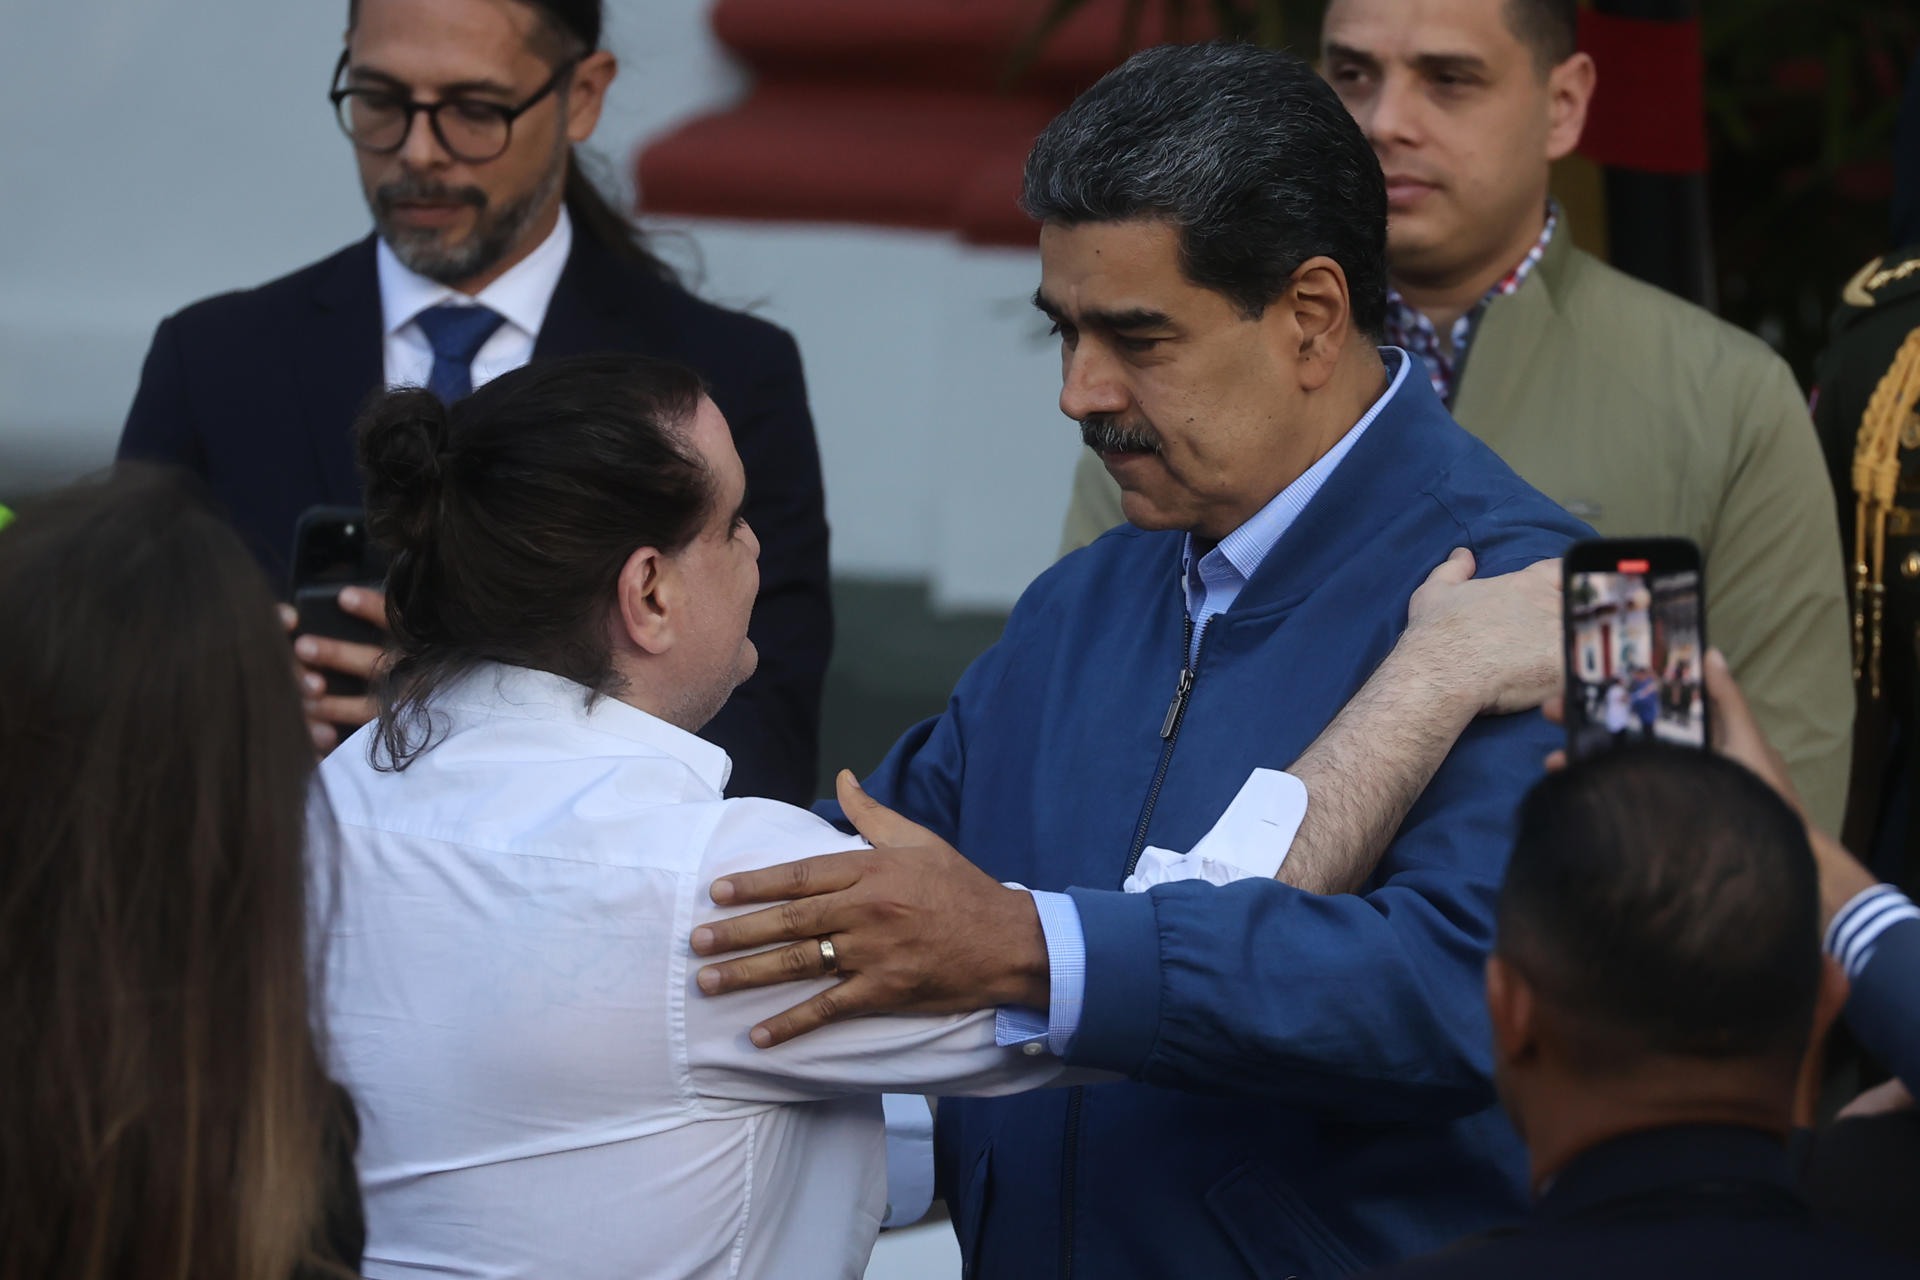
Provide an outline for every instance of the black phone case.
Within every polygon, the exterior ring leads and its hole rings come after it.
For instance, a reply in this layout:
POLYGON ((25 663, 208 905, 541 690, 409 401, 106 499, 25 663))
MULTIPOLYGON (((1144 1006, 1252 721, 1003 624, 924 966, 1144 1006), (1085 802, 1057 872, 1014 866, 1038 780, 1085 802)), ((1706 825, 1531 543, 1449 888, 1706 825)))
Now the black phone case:
MULTIPOLYGON (((380 646, 385 642, 385 635, 375 626, 342 610, 338 603, 339 586, 309 586, 296 591, 294 604, 298 614, 297 635, 314 635, 356 644, 380 646)), ((359 677, 330 671, 324 673, 327 681, 327 694, 334 696, 361 696, 367 692, 367 682, 359 677)))

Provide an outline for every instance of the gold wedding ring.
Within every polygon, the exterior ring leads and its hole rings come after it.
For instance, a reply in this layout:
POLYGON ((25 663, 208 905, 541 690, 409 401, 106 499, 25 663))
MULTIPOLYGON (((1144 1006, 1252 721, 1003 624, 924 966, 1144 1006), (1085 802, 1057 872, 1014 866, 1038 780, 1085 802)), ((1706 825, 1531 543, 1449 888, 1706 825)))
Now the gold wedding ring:
POLYGON ((836 973, 839 966, 837 955, 834 945, 830 939, 824 936, 817 939, 824 971, 828 974, 836 973))

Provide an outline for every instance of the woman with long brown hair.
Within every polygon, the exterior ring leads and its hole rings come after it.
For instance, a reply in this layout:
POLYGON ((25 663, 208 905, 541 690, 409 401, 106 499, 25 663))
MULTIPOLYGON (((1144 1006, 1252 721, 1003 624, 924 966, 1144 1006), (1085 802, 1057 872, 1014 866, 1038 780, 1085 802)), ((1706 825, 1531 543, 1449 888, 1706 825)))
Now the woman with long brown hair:
POLYGON ((352 1105, 326 1079, 310 1021, 306 820, 313 756, 269 588, 238 538, 181 483, 155 472, 121 472, 30 504, 0 537, 0 1278, 255 1280, 347 1274, 359 1265, 360 1210, 352 1176, 352 1105))

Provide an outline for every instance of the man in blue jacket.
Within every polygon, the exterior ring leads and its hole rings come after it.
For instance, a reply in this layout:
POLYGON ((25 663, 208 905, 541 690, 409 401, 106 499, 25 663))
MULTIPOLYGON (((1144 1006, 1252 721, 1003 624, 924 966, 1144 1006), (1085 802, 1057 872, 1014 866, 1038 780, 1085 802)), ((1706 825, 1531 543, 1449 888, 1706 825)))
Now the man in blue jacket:
MULTIPOLYGON (((1525 1152, 1495 1105, 1481 980, 1514 809, 1557 737, 1537 715, 1481 718, 1462 735, 1359 894, 1315 895, 1262 876, 1220 886, 1196 880, 1120 892, 1145 847, 1190 850, 1258 768, 1284 769, 1329 722, 1394 644, 1414 588, 1461 544, 1490 576, 1554 556, 1585 530, 1452 422, 1412 360, 1377 344, 1385 320, 1384 181, 1362 134, 1330 89, 1298 58, 1241 45, 1150 49, 1103 79, 1047 128, 1028 159, 1024 203, 1042 221, 1040 306, 1062 339, 1063 407, 1121 485, 1129 522, 1045 573, 1018 603, 1002 640, 965 674, 944 714, 909 731, 866 784, 868 795, 928 828, 925 848, 864 850, 715 882, 720 903, 802 900, 695 932, 701 954, 791 944, 702 971, 709 992, 837 971, 846 981, 751 1033, 765 1047, 839 1017, 883 1011, 1002 1008, 1003 1038, 1127 1081, 939 1108, 938 1169, 971 1276, 1322 1277, 1389 1262, 1519 1214, 1524 1205, 1525 1152)), ((1323 787, 1308 808, 1344 803, 1323 787)))

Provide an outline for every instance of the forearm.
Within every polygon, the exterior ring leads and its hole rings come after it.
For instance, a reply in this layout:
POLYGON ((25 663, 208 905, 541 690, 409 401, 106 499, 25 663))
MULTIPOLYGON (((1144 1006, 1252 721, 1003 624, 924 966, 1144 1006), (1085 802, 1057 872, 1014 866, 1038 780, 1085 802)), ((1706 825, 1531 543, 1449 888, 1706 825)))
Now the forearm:
POLYGON ((1821 927, 1824 934, 1840 910, 1861 893, 1875 884, 1877 880, 1838 841, 1819 828, 1809 825, 1808 832, 1815 855, 1819 881, 1821 927))
POLYGON ((1288 885, 1319 894, 1354 893, 1369 880, 1392 838, 1476 713, 1478 703, 1454 682, 1437 678, 1417 639, 1409 636, 1387 656, 1366 684, 1289 769, 1306 786, 1307 810, 1277 878, 1288 885))

